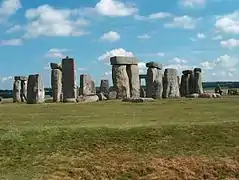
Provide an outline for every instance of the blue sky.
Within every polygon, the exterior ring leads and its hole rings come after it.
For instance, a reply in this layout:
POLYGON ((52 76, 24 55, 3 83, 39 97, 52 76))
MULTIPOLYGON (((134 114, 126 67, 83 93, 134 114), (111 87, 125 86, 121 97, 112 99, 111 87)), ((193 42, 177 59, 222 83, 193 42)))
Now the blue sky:
POLYGON ((72 57, 76 60, 77 72, 77 84, 79 84, 79 77, 81 73, 91 74, 98 84, 102 78, 111 79, 111 67, 109 63, 109 58, 114 55, 137 56, 141 73, 146 71, 145 63, 149 61, 156 61, 162 63, 165 68, 169 67, 178 69, 179 75, 183 69, 190 69, 200 66, 203 70, 203 81, 228 80, 239 80, 239 0, 170 0, 166 1, 126 0, 33 0, 0 0, 0 52, 1 56, 0 77, 0 88, 12 88, 12 77, 16 75, 26 75, 40 73, 43 77, 45 86, 48 87, 50 83, 50 75, 49 62, 61 62, 61 58, 67 55, 72 57))

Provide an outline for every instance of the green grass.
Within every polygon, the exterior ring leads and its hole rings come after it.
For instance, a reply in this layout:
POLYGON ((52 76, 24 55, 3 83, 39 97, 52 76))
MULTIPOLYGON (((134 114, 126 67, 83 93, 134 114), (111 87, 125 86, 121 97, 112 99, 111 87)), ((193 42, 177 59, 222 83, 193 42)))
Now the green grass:
POLYGON ((0 179, 128 179, 168 179, 172 178, 193 179, 214 179, 239 178, 239 97, 218 99, 172 100, 163 100, 152 103, 140 104, 123 103, 118 101, 94 103, 90 104, 47 104, 37 105, 15 104, 0 104, 0 179))

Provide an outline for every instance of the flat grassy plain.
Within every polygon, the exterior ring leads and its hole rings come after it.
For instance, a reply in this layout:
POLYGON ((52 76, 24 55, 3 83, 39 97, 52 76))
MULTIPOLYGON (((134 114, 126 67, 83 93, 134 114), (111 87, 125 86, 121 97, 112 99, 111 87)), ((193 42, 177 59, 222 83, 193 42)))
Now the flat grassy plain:
POLYGON ((103 102, 87 104, 48 104, 34 105, 6 103, 0 105, 0 179, 50 179, 54 180, 59 179, 69 180, 78 179, 96 180, 117 179, 121 180, 132 179, 143 179, 148 180, 165 179, 239 179, 239 97, 227 97, 220 99, 189 99, 163 100, 152 103, 138 104, 124 103, 119 101, 103 102))

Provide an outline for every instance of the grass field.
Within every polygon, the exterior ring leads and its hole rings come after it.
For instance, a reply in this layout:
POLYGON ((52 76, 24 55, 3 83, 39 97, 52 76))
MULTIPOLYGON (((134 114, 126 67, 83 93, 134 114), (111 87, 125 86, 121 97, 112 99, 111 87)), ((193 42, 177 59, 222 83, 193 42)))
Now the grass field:
POLYGON ((15 104, 8 103, 0 105, 0 179, 11 179, 15 180, 28 179, 62 179, 66 180, 77 179, 117 179, 121 180, 132 179, 143 179, 148 180, 155 179, 239 179, 239 97, 235 98, 182 100, 164 100, 153 103, 139 104, 124 103, 117 101, 86 104, 47 104, 37 105, 15 104))

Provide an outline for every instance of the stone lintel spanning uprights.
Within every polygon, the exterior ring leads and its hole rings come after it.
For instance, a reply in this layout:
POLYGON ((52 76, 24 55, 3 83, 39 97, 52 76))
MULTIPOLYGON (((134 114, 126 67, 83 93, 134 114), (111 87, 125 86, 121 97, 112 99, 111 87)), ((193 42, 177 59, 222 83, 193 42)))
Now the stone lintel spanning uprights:
POLYGON ((156 68, 162 70, 163 69, 163 65, 159 63, 155 62, 151 61, 153 62, 150 62, 146 63, 146 67, 151 68, 156 68))
POLYGON ((138 65, 138 61, 135 57, 119 56, 115 56, 110 58, 111 65, 138 65))
POLYGON ((193 73, 193 71, 191 70, 185 70, 181 72, 184 74, 182 75, 188 75, 193 73))
POLYGON ((201 68, 194 68, 194 73, 198 72, 199 73, 200 73, 202 72, 201 68))
POLYGON ((28 77, 24 76, 15 76, 14 79, 16 81, 27 81, 28 79, 28 77))
POLYGON ((60 64, 54 63, 50 63, 50 66, 52 70, 55 69, 63 70, 62 69, 62 65, 60 64))

